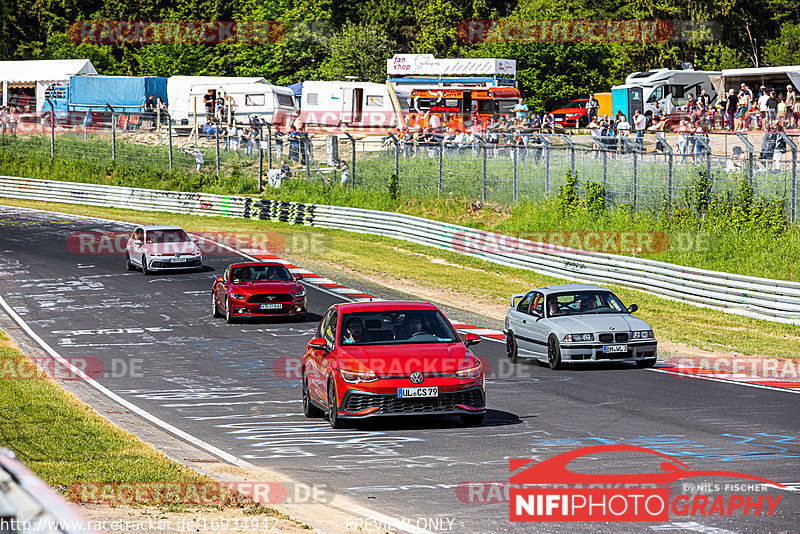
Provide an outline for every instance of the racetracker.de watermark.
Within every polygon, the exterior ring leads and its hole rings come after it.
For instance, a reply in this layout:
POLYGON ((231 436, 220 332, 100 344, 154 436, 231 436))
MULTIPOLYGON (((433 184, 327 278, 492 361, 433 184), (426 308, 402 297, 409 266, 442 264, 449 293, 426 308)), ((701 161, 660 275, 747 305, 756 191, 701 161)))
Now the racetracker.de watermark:
POLYGON ((660 231, 649 232, 633 231, 525 231, 507 235, 473 230, 456 232, 451 239, 451 247, 460 253, 475 254, 554 254, 566 252, 579 254, 593 252, 615 254, 655 254, 665 252, 707 252, 713 250, 716 241, 711 234, 702 232, 672 232, 668 233, 660 231))
POLYGON ((712 42, 721 36, 720 27, 717 23, 710 21, 628 20, 464 20, 457 27, 457 35, 460 40, 468 43, 533 42, 545 43, 549 42, 590 43, 638 43, 642 44, 672 42, 712 42))
MULTIPOLYGON (((328 239, 320 235, 296 233, 286 236, 276 232, 237 232, 233 233, 213 232, 203 232, 192 234, 202 255, 230 255, 234 250, 249 253, 267 252, 275 254, 285 251, 298 253, 306 252, 325 253, 329 247, 328 239)), ((70 253, 78 255, 118 255, 125 254, 130 232, 89 231, 87 232, 72 232, 67 238, 66 246, 70 253)), ((181 242, 165 242, 168 247, 171 243, 175 248, 174 252, 183 252, 181 242)))
POLYGON ((158 506, 167 505, 238 506, 252 504, 268 505, 273 504, 326 504, 331 502, 335 496, 333 491, 326 486, 300 483, 287 483, 260 481, 247 482, 237 481, 226 482, 209 481, 205 482, 140 482, 136 483, 102 482, 87 482, 75 483, 69 487, 67 495, 72 502, 83 504, 136 505, 158 506))
POLYGON ((699 374, 704 374, 703 370, 709 371, 714 378, 729 379, 739 378, 744 375, 769 379, 795 381, 800 380, 800 364, 788 359, 751 356, 742 356, 738 357, 716 357, 712 358, 690 357, 682 357, 678 359, 671 359, 670 363, 677 365, 672 371, 671 376, 675 378, 684 378, 695 377, 699 374))
POLYGON ((268 21, 131 21, 97 20, 74 22, 68 29, 68 36, 73 42, 81 44, 128 44, 139 45, 162 44, 201 44, 210 45, 223 43, 261 45, 275 43, 286 40, 297 41, 319 41, 332 33, 330 25, 323 22, 309 21, 286 22, 268 21))
POLYGON ((82 380, 104 378, 143 378, 143 359, 137 358, 112 358, 105 362, 98 358, 85 356, 79 357, 69 357, 58 360, 48 356, 26 356, 0 359, 0 380, 82 380))

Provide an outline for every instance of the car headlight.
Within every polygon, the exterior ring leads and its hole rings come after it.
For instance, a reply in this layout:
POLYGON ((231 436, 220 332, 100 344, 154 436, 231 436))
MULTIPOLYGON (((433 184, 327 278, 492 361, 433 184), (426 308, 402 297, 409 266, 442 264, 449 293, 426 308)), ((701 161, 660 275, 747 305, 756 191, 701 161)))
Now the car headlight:
POLYGON ((232 293, 228 295, 233 299, 240 300, 241 300, 245 298, 247 296, 244 294, 240 294, 232 293))
POLYGON ((563 342, 575 342, 594 341, 594 333, 581 333, 579 334, 568 334, 563 337, 563 342))
POLYGON ((306 292, 305 288, 301 287, 299 291, 293 293, 294 297, 297 298, 301 298, 306 296, 306 292))
POLYGON ((340 369, 340 373, 344 381, 350 383, 368 382, 372 382, 378 380, 378 377, 374 373, 370 371, 366 372, 346 371, 340 369))
POLYGON ((467 379, 479 379, 482 375, 482 364, 479 364, 473 367, 458 370, 455 374, 456 378, 467 379))
POLYGON ((653 338, 654 336, 653 331, 651 330, 644 330, 642 331, 633 331, 632 334, 632 339, 642 339, 653 338))

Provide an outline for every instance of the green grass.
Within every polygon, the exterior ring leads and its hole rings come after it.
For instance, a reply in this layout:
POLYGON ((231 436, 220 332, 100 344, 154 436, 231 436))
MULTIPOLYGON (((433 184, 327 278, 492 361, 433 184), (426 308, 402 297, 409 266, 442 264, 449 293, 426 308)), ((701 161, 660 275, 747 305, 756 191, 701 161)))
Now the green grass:
POLYGON ((4 370, 0 383, 0 433, 3 445, 14 451, 22 461, 47 483, 61 489, 80 482, 195 482, 211 481, 192 470, 170 460, 131 434, 113 425, 58 386, 54 381, 46 379, 19 379, 12 370, 32 369, 30 359, 15 348, 4 333, 0 331, 0 369, 4 370))
MULTIPOLYGON (((419 294, 440 293, 439 302, 453 305, 448 295, 460 296, 471 311, 497 317, 502 311, 510 294, 561 281, 528 271, 492 264, 473 258, 392 239, 330 230, 257 221, 158 213, 146 213, 107 208, 101 208, 0 199, 5 204, 42 208, 71 213, 144 223, 177 224, 196 232, 276 232, 287 246, 276 253, 302 266, 304 261, 315 261, 346 269, 367 277, 379 277, 389 283, 402 284, 408 292, 419 294), (313 247, 303 246, 310 241, 318 244, 313 247)), ((671 301, 631 289, 611 286, 626 304, 637 303, 640 307, 639 316, 651 323, 661 341, 685 344, 702 349, 731 351, 775 357, 800 358, 800 326, 757 320, 671 301)), ((491 217, 484 213, 485 223, 502 221, 503 214, 492 213, 491 217)), ((449 203, 445 203, 442 209, 456 209, 449 203)))

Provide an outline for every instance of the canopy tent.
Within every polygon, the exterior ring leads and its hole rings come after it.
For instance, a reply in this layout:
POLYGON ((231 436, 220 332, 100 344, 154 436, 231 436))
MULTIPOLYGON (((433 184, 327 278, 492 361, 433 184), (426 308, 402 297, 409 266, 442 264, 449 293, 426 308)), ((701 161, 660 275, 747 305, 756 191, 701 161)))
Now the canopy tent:
POLYGON ((718 94, 732 88, 738 90, 741 83, 747 83, 752 90, 757 92, 761 85, 770 89, 774 87, 784 90, 790 82, 796 89, 800 88, 800 65, 784 66, 737 69, 724 69, 719 76, 710 76, 711 80, 718 94))
POLYGON ((287 89, 290 89, 296 97, 299 97, 302 93, 302 82, 298 82, 287 86, 287 89))
POLYGON ((44 103, 46 89, 53 84, 67 84, 70 76, 80 74, 97 74, 96 70, 89 59, 68 59, 66 60, 38 60, 16 61, 0 61, 0 81, 2 85, 2 106, 8 105, 9 88, 33 88, 35 92, 36 104, 35 111, 41 110, 44 103))

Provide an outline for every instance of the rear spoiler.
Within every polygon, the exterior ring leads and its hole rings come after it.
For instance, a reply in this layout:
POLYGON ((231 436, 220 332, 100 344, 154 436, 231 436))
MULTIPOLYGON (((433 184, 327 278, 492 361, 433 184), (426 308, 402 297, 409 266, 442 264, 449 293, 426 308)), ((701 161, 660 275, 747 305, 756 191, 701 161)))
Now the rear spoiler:
POLYGON ((523 298, 527 293, 516 293, 518 294, 513 294, 510 299, 510 306, 516 308, 517 305, 519 300, 523 298))

